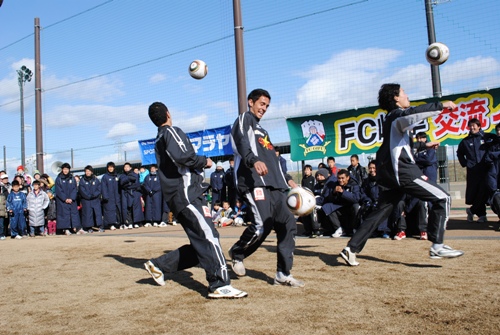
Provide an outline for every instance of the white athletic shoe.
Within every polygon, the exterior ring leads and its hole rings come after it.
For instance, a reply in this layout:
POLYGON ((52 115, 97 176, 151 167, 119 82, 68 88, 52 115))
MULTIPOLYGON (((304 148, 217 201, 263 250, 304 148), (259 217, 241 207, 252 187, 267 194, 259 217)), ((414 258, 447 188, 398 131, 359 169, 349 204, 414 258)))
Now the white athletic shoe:
POLYGON ((145 268, 148 272, 151 275, 158 285, 163 286, 165 285, 164 275, 162 271, 154 265, 151 261, 146 261, 148 262, 144 263, 145 268))
POLYGON ((158 227, 158 223, 156 222, 154 222, 153 225, 154 227, 158 227))
POLYGON ((274 285, 278 285, 287 286, 294 288, 300 288, 305 286, 305 283, 301 281, 296 279, 291 275, 285 276, 281 273, 277 273, 274 280, 274 285))
POLYGON ((163 222, 162 221, 159 225, 159 227, 167 227, 168 226, 167 223, 163 222))
POLYGON ((120 225, 120 228, 118 229, 122 230, 127 229, 125 225, 120 225))
POLYGON ((134 228, 132 224, 129 224, 127 228, 129 229, 133 229, 134 228))
POLYGON ((341 227, 339 228, 331 235, 333 239, 334 238, 338 238, 341 237, 343 233, 343 229, 341 227))
POLYGON ((446 245, 442 245, 444 246, 440 249, 438 250, 434 250, 431 246, 430 253, 430 257, 431 259, 452 258, 463 256, 464 252, 460 250, 455 250, 448 246, 446 245))
POLYGON ((214 292, 207 293, 209 298, 217 299, 221 298, 226 299, 234 299, 246 297, 248 295, 246 292, 239 290, 235 288, 230 285, 225 286, 217 288, 214 292))
POLYGON ((144 223, 144 227, 149 227, 153 226, 149 223, 146 223, 145 225, 144 223))
POLYGON ((246 271, 243 261, 237 260, 233 258, 233 254, 231 248, 228 250, 228 254, 231 259, 231 266, 234 273, 239 277, 245 276, 246 275, 246 271))
POLYGON ((139 228, 139 225, 138 224, 134 224, 133 227, 134 228, 139 228))
POLYGON ((177 224, 176 220, 173 220, 171 224, 172 226, 176 226, 177 224))
POLYGON ((114 231, 115 229, 116 231, 116 227, 113 225, 111 225, 110 228, 110 230, 114 231))
POLYGON ((346 247, 341 251, 340 255, 346 262, 348 265, 353 266, 358 266, 359 264, 360 263, 356 261, 356 257, 355 253, 350 250, 350 247, 346 247))

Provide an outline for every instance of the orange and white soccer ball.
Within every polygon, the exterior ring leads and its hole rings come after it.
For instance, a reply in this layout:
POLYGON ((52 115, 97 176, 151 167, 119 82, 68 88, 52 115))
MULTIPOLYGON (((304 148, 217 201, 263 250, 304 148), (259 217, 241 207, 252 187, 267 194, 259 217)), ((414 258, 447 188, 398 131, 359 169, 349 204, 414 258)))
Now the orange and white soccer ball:
POLYGON ((295 215, 300 216, 304 216, 310 214, 314 209, 316 205, 316 199, 313 193, 307 189, 299 187, 295 187, 290 190, 287 196, 287 205, 291 212, 295 215))
POLYGON ((207 75, 208 71, 208 67, 204 61, 200 60, 193 60, 189 66, 189 73, 191 77, 198 80, 202 79, 207 75))

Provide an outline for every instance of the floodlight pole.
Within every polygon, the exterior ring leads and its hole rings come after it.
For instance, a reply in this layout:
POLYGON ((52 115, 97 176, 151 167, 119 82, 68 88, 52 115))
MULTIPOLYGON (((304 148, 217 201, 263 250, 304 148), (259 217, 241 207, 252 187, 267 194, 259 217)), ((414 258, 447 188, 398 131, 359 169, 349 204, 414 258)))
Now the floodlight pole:
POLYGON ((238 107, 239 115, 247 111, 246 86, 246 81, 245 66, 244 55, 243 32, 242 18, 241 11, 241 5, 240 0, 233 0, 234 31, 236 58, 237 86, 238 103, 238 107))
MULTIPOLYGON (((429 45, 436 42, 435 30, 433 14, 433 10, 432 6, 433 6, 432 0, 425 0, 425 4, 427 25, 428 39, 429 45)), ((440 77, 440 73, 439 66, 431 65, 431 74, 433 90, 433 96, 437 98, 442 98, 442 93, 440 77)))
POLYGON ((18 77, 18 82, 20 89, 20 107, 21 129, 21 165, 25 168, 25 135, 24 112, 24 83, 27 81, 31 81, 33 75, 30 69, 23 65, 18 71, 17 69, 18 77))

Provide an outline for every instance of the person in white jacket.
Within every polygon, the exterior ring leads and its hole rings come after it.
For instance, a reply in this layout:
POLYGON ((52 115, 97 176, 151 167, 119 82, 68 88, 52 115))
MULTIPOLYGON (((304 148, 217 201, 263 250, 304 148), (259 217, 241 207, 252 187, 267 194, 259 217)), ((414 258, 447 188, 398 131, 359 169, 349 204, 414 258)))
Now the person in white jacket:
POLYGON ((45 214, 44 210, 48 207, 50 201, 48 196, 40 187, 40 181, 35 180, 32 185, 34 190, 27 195, 27 201, 29 216, 30 237, 35 237, 36 230, 38 229, 38 234, 45 237, 45 214))

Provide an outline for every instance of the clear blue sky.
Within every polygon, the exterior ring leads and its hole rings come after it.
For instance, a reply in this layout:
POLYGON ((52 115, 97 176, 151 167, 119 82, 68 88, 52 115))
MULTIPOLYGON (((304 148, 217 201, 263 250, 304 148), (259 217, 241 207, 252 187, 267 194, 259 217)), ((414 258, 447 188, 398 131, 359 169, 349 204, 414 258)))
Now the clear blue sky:
MULTIPOLYGON (((35 16, 40 18, 42 27, 42 71, 45 167, 56 160, 69 161, 72 147, 76 166, 104 164, 110 160, 118 161, 139 159, 136 140, 154 137, 157 131, 147 117, 147 106, 154 101, 164 101, 173 113, 174 122, 188 132, 232 124, 237 113, 236 81, 233 30, 232 1, 161 1, 103 0, 69 1, 4 0, 0 13, 0 113, 4 126, 0 134, 0 144, 7 146, 7 166, 10 174, 20 163, 19 91, 16 69, 25 64, 34 71, 33 25, 35 16), (187 69, 191 60, 200 58, 209 64, 209 75, 200 82, 190 78, 187 69)), ((242 0, 247 84, 248 90, 258 87, 267 88, 272 96, 271 106, 263 122, 270 131, 274 142, 288 141, 284 117, 342 110, 375 105, 376 93, 381 83, 388 81, 401 83, 413 100, 433 96, 429 67, 424 58, 427 36, 424 0, 317 1, 281 0, 242 0)), ((440 68, 443 91, 446 95, 500 86, 500 2, 493 0, 474 1, 454 0, 433 6, 437 39, 447 44, 451 52, 450 60, 440 68)), ((35 152, 34 84, 26 84, 26 123, 34 128, 26 133, 26 155, 29 159, 35 152)))

